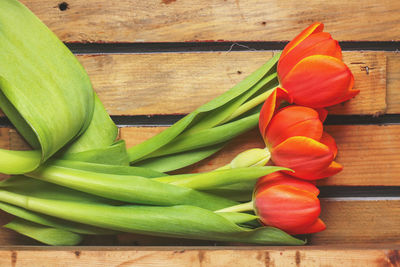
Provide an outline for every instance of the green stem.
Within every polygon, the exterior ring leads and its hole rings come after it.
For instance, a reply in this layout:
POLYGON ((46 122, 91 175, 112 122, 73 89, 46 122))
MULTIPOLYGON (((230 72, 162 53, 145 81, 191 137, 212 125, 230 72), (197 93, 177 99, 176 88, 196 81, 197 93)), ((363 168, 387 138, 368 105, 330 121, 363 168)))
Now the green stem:
POLYGON ((242 105, 236 110, 228 117, 222 122, 220 124, 230 121, 238 117, 246 112, 263 103, 271 94, 278 86, 275 87, 261 94, 246 102, 242 105))
POLYGON ((251 202, 244 203, 229 207, 215 211, 215 212, 219 213, 224 212, 237 212, 250 211, 254 210, 253 201, 249 201, 251 202))

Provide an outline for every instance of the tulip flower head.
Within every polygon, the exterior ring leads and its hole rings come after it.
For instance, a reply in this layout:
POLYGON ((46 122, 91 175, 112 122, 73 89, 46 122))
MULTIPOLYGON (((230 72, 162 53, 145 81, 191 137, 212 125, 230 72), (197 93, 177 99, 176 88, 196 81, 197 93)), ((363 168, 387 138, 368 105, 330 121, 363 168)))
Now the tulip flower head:
POLYGON ((260 179, 255 188, 253 199, 254 210, 259 217, 260 221, 265 225, 276 227, 290 234, 306 234, 319 232, 325 229, 325 225, 319 217, 321 209, 319 200, 317 197, 319 191, 314 185, 309 182, 293 178, 281 172, 277 172, 260 179))
POLYGON ((303 31, 286 46, 281 55, 277 69, 280 85, 285 89, 296 104, 316 108, 320 108, 334 105, 350 99, 360 92, 357 90, 353 90, 354 78, 350 70, 341 60, 342 55, 340 46, 337 41, 333 39, 329 33, 323 32, 324 25, 321 23, 314 23, 303 31))
MULTIPOLYGON (((260 113, 259 123, 261 135, 263 136, 266 146, 270 150, 272 161, 278 166, 286 167, 291 169, 295 172, 289 174, 293 176, 307 180, 314 180, 324 178, 335 174, 342 170, 342 166, 334 161, 337 153, 337 147, 335 141, 330 135, 323 131, 323 122, 327 114, 324 109, 316 110, 308 107, 292 105, 275 112, 276 107, 272 107, 277 101, 269 98, 265 103, 260 113)), ((271 94, 270 98, 277 98, 276 94, 271 94)))

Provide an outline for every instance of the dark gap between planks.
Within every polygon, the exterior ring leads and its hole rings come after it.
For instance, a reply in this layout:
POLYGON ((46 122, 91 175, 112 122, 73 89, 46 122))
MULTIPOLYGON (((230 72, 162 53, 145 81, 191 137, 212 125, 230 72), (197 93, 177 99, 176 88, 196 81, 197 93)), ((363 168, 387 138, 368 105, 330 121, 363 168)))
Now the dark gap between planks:
MULTIPOLYGON (((400 124, 400 114, 387 114, 378 116, 366 115, 329 115, 326 120, 324 124, 327 125, 379 125, 400 124)), ((135 126, 150 127, 169 126, 181 119, 185 115, 139 115, 135 116, 112 116, 113 121, 120 127, 133 127, 135 126)))
MULTIPOLYGON (((67 47, 75 54, 110 54, 133 53, 152 53, 175 52, 211 52, 244 51, 282 50, 287 43, 288 42, 243 42, 239 41, 235 42, 222 41, 224 42, 165 42, 143 43, 66 43, 67 47)), ((357 51, 361 50, 378 51, 400 51, 400 41, 361 41, 355 42, 345 41, 343 42, 339 42, 344 51, 357 51)))
MULTIPOLYGON (((400 114, 386 114, 378 116, 366 115, 329 115, 323 125, 395 125, 400 124, 400 114)), ((115 124, 119 127, 161 127, 170 126, 186 115, 136 115, 134 116, 111 116, 111 117, 115 124)), ((0 117, 0 127, 12 127, 11 123, 7 117, 0 117)))
POLYGON ((386 197, 384 198, 391 197, 400 198, 400 186, 318 186, 320 193, 319 198, 335 198, 358 197, 375 197, 373 198, 386 197))

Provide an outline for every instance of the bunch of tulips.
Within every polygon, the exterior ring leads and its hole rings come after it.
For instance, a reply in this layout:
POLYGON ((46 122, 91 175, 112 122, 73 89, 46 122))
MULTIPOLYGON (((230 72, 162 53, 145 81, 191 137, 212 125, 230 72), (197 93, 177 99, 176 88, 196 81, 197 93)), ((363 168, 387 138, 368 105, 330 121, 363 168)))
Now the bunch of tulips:
POLYGON ((334 161, 337 151, 334 139, 323 131, 322 123, 328 114, 324 108, 347 100, 359 93, 353 88, 353 77, 349 69, 341 60, 341 49, 328 33, 324 33, 321 22, 311 25, 285 47, 282 53, 278 54, 241 82, 220 96, 198 108, 161 133, 131 148, 126 148, 124 140, 117 140, 118 129, 94 92, 87 74, 74 56, 34 14, 16 0, 1 0, 0 6, 0 50, 8 52, 0 54, 0 107, 33 149, 26 151, 0 150, 0 172, 13 176, 0 183, 0 209, 16 217, 5 226, 46 244, 57 245, 76 245, 82 240, 82 235, 105 235, 125 232, 170 237, 263 244, 302 245, 304 241, 289 235, 318 232, 326 227, 319 218, 320 206, 314 181, 333 175, 341 170, 342 166, 334 161), (210 172, 170 175, 169 172, 195 163, 222 149, 228 141, 258 125, 266 145, 266 149, 253 149, 239 154, 227 165, 210 172), (239 203, 252 198, 244 199, 237 193, 244 190, 253 195, 251 202, 239 203), (271 159, 274 166, 264 166, 271 159))
POLYGON ((252 202, 225 209, 223 211, 243 211, 253 209, 263 224, 277 227, 291 234, 305 234, 318 232, 323 230, 327 227, 319 217, 320 213, 319 191, 315 185, 315 181, 334 175, 342 170, 343 166, 334 161, 337 154, 337 147, 334 138, 323 130, 323 123, 327 115, 326 107, 348 100, 357 94, 359 90, 353 90, 354 79, 350 70, 341 60, 341 49, 337 41, 333 39, 329 33, 323 32, 323 23, 313 23, 286 46, 281 55, 277 69, 280 84, 266 100, 261 111, 259 121, 259 129, 265 143, 266 148, 270 153, 273 164, 289 168, 293 171, 281 171, 270 174, 259 179, 255 186, 252 202), (282 106, 283 101, 287 104, 282 106))

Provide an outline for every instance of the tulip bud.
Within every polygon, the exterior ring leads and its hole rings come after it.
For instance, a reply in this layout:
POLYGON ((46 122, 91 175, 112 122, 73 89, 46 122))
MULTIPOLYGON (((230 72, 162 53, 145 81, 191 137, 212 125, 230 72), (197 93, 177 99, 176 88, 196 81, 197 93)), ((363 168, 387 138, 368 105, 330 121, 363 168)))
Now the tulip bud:
POLYGON ((319 219, 320 211, 320 203, 315 193, 302 189, 293 185, 280 184, 271 186, 265 186, 265 184, 256 188, 253 199, 254 209, 260 220, 263 224, 279 228, 290 234, 305 234, 318 232, 324 230, 326 227, 324 223, 319 219))
MULTIPOLYGON (((308 180, 314 180, 324 178, 333 175, 342 170, 342 166, 333 161, 336 156, 337 148, 334 139, 323 131, 323 126, 322 122, 326 116, 326 110, 315 110, 311 108, 302 106, 289 106, 280 110, 274 114, 272 112, 276 109, 270 106, 276 101, 267 100, 261 111, 259 121, 261 133, 268 149, 270 149, 272 161, 278 166, 286 167, 291 169, 295 172, 289 174, 296 177, 308 180)), ((270 97, 276 97, 273 93, 270 97)))
POLYGON ((243 152, 237 155, 230 163, 230 167, 233 168, 254 167, 260 166, 264 166, 270 159, 270 153, 267 149, 255 148, 254 149, 250 149, 243 152))

